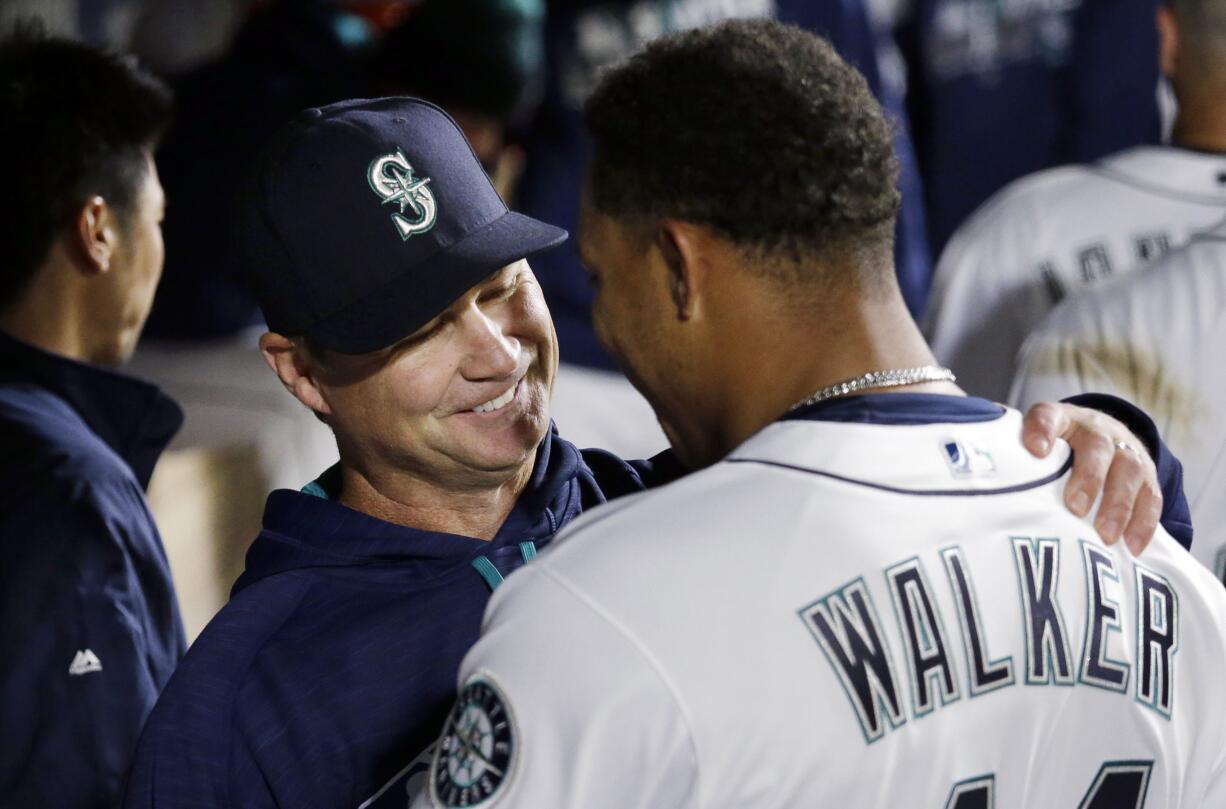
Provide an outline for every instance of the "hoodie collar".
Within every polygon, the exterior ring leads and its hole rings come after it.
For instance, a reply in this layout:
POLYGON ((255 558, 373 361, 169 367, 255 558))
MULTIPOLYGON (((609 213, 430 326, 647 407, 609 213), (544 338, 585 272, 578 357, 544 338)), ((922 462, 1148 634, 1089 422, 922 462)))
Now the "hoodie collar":
POLYGON ((384 564, 417 567, 419 575, 428 576, 433 569, 469 562, 480 555, 520 557, 519 543, 527 540, 542 545, 581 508, 579 482, 580 473, 590 474, 577 448, 558 436, 555 426, 538 447, 533 473, 525 489, 496 536, 490 541, 451 533, 429 531, 391 523, 347 507, 334 500, 337 467, 330 469, 300 492, 279 489, 269 496, 264 515, 264 528, 248 553, 246 569, 234 587, 235 593, 261 578, 280 572, 309 567, 345 567, 384 564))
POLYGON ((183 411, 154 385, 106 368, 82 362, 49 352, 0 332, 0 383, 30 383, 47 390, 65 401, 80 417, 89 429, 129 465, 142 487, 147 486, 157 459, 183 422, 183 411))

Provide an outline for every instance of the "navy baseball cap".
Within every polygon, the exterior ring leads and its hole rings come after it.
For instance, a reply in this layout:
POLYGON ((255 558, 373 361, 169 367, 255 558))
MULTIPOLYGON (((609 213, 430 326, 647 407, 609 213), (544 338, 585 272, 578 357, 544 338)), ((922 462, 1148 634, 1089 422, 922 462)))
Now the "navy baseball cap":
POLYGON ((436 106, 414 98, 355 99, 304 111, 277 133, 239 207, 236 233, 248 277, 271 331, 293 336, 306 336, 325 348, 352 355, 390 346, 426 324, 477 283, 506 265, 565 242, 567 231, 508 210, 455 122, 436 106))

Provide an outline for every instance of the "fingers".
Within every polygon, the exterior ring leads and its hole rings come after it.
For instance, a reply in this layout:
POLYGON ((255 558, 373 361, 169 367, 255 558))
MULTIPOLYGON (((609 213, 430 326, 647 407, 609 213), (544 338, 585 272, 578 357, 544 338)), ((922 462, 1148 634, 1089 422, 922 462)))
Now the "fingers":
POLYGON ((1104 542, 1109 545, 1119 540, 1132 519, 1140 496, 1147 483, 1146 476, 1147 471, 1139 454, 1129 449, 1124 449, 1112 443, 1112 457, 1106 478, 1102 499, 1095 520, 1095 527, 1104 542))
POLYGON ((1040 403, 1027 412, 1023 432, 1023 441, 1032 454, 1043 458, 1057 437, 1066 440, 1074 452, 1073 465, 1065 491, 1065 504, 1076 516, 1085 517, 1101 494, 1101 501, 1094 521, 1096 529, 1106 544, 1113 544, 1123 537, 1132 553, 1142 553, 1158 527, 1162 506, 1162 498, 1153 461, 1141 448, 1144 444, 1118 421, 1095 411, 1066 404, 1040 403))
MULTIPOLYGON (((1108 473, 1117 455, 1113 441, 1104 432, 1073 425, 1066 434, 1061 436, 1070 444, 1074 454, 1074 463, 1065 492, 1065 504, 1077 517, 1085 517, 1107 482, 1108 473)), ((1118 478, 1115 482, 1117 486, 1127 482, 1127 478, 1118 478)), ((1124 519, 1120 524, 1121 529, 1128 520, 1124 519)), ((1131 513, 1130 509, 1125 518, 1131 513)), ((1109 541, 1114 542, 1116 537, 1109 541)))
POLYGON ((1132 517, 1124 531, 1124 539, 1127 546, 1133 554, 1138 555, 1142 553, 1152 539, 1160 523, 1163 505, 1163 497, 1160 489, 1155 483, 1147 482, 1142 486, 1140 495, 1134 508, 1132 517))
POLYGON ((1068 412, 1073 406, 1044 402, 1032 406, 1027 412, 1024 419, 1022 439, 1025 447, 1034 455, 1041 458, 1049 454, 1056 439, 1069 429, 1070 423, 1068 412))

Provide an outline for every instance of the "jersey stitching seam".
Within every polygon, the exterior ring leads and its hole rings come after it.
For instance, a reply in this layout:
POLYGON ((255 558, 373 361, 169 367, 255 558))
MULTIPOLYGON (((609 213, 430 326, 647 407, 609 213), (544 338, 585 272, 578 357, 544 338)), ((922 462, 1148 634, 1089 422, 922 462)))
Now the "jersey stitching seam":
POLYGON ((663 685, 676 707, 685 727, 693 761, 698 806, 704 805, 702 798, 702 776, 694 726, 685 707, 678 689, 667 675, 659 661, 616 620, 598 605, 577 590, 548 566, 539 562, 532 569, 538 570, 586 607, 598 618, 626 640, 631 647, 636 650, 663 685))
POLYGON ((903 495, 969 497, 998 495, 1015 493, 1041 487, 1057 480, 1065 475, 1072 466, 1073 458, 1071 452, 1068 458, 1057 471, 1043 478, 1012 486, 993 489, 965 489, 931 490, 908 489, 847 477, 830 472, 786 463, 761 459, 739 457, 726 459, 723 463, 751 463, 814 475, 845 483, 903 495))
POLYGON ((1165 197, 1182 202, 1199 204, 1209 206, 1218 206, 1222 204, 1223 197, 1210 194, 1198 194, 1180 191, 1173 188, 1167 188, 1157 183, 1144 179, 1132 176, 1113 167, 1109 167, 1101 164, 1088 166, 1088 170, 1104 178, 1135 189, 1159 196, 1165 197))

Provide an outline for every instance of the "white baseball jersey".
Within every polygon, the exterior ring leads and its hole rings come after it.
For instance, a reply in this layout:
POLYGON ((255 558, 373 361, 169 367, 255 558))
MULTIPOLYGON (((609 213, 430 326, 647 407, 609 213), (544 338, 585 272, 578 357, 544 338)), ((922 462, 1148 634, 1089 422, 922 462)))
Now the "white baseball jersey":
POLYGON ((1143 272, 1083 293, 1064 302, 1026 343, 1011 401, 1020 405, 1091 391, 1114 393, 1139 405, 1153 418, 1169 447, 1183 463, 1185 487, 1195 531, 1192 553, 1221 577, 1226 570, 1226 362, 1226 221, 1211 232, 1194 237, 1188 245, 1143 272))
POLYGON ((1071 453, 1062 444, 1048 460, 1035 460, 1020 446, 1021 414, 1002 410, 992 421, 911 426, 795 421, 773 423, 720 463, 669 486, 604 507, 574 523, 538 561, 509 577, 488 606, 483 637, 463 662, 460 693, 432 765, 429 790, 413 806, 620 809, 810 809, 817 807, 940 809, 1187 809, 1226 806, 1226 590, 1162 531, 1139 559, 1101 544, 1089 523, 1075 518, 1060 503, 1071 453))
POLYGON ((1012 183, 987 202, 953 235, 938 263, 924 329, 939 360, 957 373, 961 387, 975 394, 1003 402, 1016 369, 1016 355, 1026 337, 1066 295, 1114 276, 1122 275, 1184 243, 1190 234, 1219 222, 1226 205, 1226 155, 1204 153, 1173 147, 1137 147, 1090 165, 1063 167, 1040 172, 1012 183))

